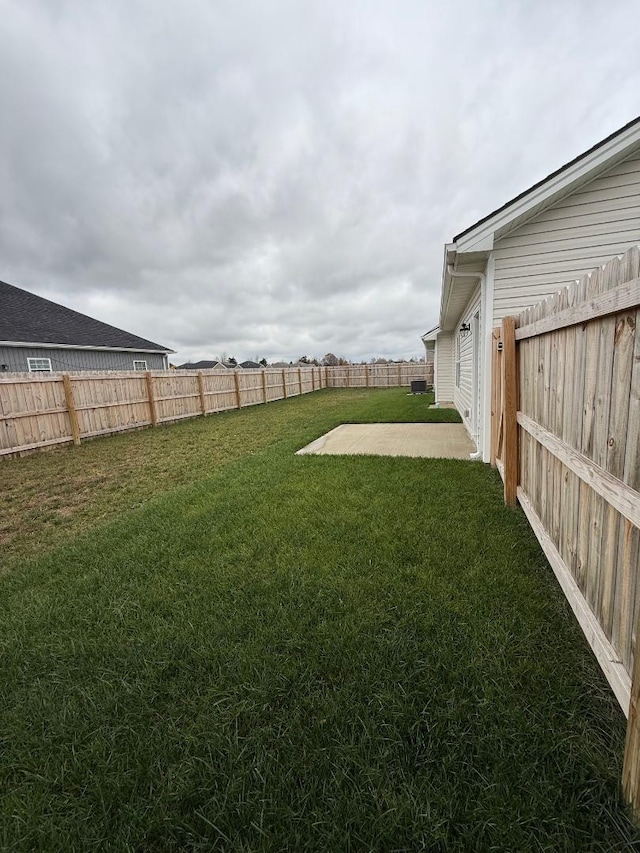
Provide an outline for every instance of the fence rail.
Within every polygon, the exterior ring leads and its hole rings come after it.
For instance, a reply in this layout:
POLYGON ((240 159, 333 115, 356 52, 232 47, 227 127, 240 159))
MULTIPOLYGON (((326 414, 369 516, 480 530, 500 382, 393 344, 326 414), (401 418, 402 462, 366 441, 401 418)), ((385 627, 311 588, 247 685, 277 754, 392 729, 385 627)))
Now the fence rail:
POLYGON ((310 366, 279 369, 224 371, 164 371, 101 373, 97 372, 8 374, 0 378, 0 459, 64 444, 79 443, 84 439, 285 399, 329 387, 390 387, 409 384, 413 379, 420 378, 432 382, 432 365, 407 363, 400 365, 361 365, 335 368, 310 366))
POLYGON ((409 385, 415 379, 426 379, 428 385, 433 385, 433 363, 426 364, 409 362, 389 365, 351 365, 328 368, 328 387, 366 388, 395 387, 409 385))
POLYGON ((640 604, 640 249, 636 246, 554 296, 514 318, 506 318, 493 335, 492 438, 491 459, 503 476, 505 500, 509 505, 519 501, 629 721, 622 784, 636 816, 640 818, 640 658, 637 632, 640 604))

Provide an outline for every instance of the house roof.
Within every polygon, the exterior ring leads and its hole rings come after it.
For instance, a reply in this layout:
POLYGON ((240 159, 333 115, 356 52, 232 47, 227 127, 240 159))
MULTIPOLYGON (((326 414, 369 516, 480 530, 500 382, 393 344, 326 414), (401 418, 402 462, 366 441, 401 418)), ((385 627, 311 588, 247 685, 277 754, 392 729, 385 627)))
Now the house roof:
POLYGON ((177 366, 177 369, 188 370, 197 370, 212 369, 218 367, 225 367, 222 363, 216 360, 202 360, 194 363, 185 363, 177 366))
POLYGON ((514 197, 461 232, 452 239, 454 243, 467 234, 511 207, 554 179, 569 172, 571 168, 582 163, 593 155, 598 154, 611 143, 617 140, 631 130, 636 130, 640 128, 640 116, 639 116, 571 160, 514 197))
POLYGON ((423 342, 431 341, 435 341, 437 337, 440 330, 440 326, 436 326, 429 330, 420 337, 423 342))
POLYGON ((241 362, 239 366, 244 369, 251 369, 262 368, 262 365, 256 362, 251 360, 241 362))
POLYGON ((132 350, 143 352, 172 353, 171 349, 105 323, 0 280, 0 342, 15 345, 44 345, 122 350, 132 350))
POLYGON ((453 242, 445 245, 439 325, 442 330, 451 331, 461 310, 472 295, 479 282, 479 273, 483 272, 496 239, 516 229, 630 155, 640 147, 640 117, 637 117, 587 150, 456 235, 453 242), (450 268, 455 269, 455 277, 451 275, 450 268))
POLYGON ((627 156, 632 149, 640 145, 640 117, 637 117, 584 152, 551 173, 455 236, 452 245, 459 251, 485 251, 493 248, 493 237, 521 223, 589 181, 618 161, 627 156))

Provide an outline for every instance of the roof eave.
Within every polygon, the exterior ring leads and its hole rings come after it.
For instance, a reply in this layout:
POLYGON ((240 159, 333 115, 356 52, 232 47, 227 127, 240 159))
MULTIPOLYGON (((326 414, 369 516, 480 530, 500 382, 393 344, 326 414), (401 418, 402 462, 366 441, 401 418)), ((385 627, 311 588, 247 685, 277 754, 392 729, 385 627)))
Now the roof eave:
POLYGON ((429 342, 437 340, 440 330, 440 326, 436 326, 435 328, 431 329, 423 334, 420 339, 424 345, 429 342))
POLYGON ((447 244, 445 248, 441 306, 439 322, 439 331, 450 332, 456 324, 468 301, 473 295, 486 271, 487 260, 490 256, 493 244, 491 240, 480 244, 476 244, 465 252, 461 252, 455 243, 447 244))
POLYGON ((440 310, 439 321, 438 325, 440 329, 444 328, 451 292, 452 278, 448 271, 449 265, 455 264, 456 250, 455 243, 445 244, 444 251, 443 269, 442 278, 442 290, 440 310))
POLYGON ((436 326, 426 332, 421 336, 421 340, 426 343, 428 341, 435 341, 441 328, 438 326, 436 326))
POLYGON ((566 164, 453 238, 459 251, 470 251, 471 247, 480 245, 485 241, 492 241, 496 234, 540 204, 551 203, 570 191, 581 182, 590 178, 593 172, 601 168, 614 159, 622 159, 629 150, 640 142, 640 118, 637 118, 570 162, 566 164))
POLYGON ((68 349, 88 351, 129 352, 156 354, 172 354, 177 352, 171 349, 165 348, 154 349, 139 347, 119 347, 88 345, 64 344, 52 342, 48 342, 0 341, 0 346, 30 348, 68 349))

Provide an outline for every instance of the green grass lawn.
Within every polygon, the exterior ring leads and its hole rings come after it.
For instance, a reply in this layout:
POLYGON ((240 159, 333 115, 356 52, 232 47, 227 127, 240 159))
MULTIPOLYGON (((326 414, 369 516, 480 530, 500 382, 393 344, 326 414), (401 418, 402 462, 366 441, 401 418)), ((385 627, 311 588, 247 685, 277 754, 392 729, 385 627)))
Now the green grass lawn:
POLYGON ((78 448, 63 448, 0 463, 0 571, 15 558, 31 557, 74 535, 93 528, 94 524, 117 518, 180 486, 208 479, 226 465, 271 446, 288 436, 302 446, 347 419, 353 422, 420 422, 426 420, 437 422, 460 422, 456 411, 429 409, 433 395, 407 395, 407 388, 369 392, 358 390, 326 390, 284 402, 190 420, 154 430, 147 429, 84 443, 78 448))
POLYGON ((280 403, 88 443, 82 447, 13 460, 1 465, 5 557, 0 594, 2 669, 0 704, 0 845, 4 850, 125 851, 632 851, 640 841, 628 822, 618 793, 626 723, 521 512, 503 507, 500 478, 486 465, 462 461, 359 457, 296 457, 293 452, 342 421, 453 419, 456 413, 427 409, 427 399, 395 391, 327 391, 280 403))

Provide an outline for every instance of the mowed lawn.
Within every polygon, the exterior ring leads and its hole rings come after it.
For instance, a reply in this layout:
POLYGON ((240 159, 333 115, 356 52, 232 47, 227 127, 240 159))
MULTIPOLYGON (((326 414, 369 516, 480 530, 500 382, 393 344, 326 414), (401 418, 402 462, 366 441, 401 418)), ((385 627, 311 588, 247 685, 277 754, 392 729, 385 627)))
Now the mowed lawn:
POLYGON ((616 851, 637 849, 640 838, 628 821, 618 792, 626 723, 521 512, 503 507, 500 477, 486 465, 464 461, 358 457, 296 457, 293 452, 341 422, 455 420, 454 412, 429 410, 427 397, 408 397, 405 390, 340 392, 336 390, 153 430, 142 431, 0 464, 2 506, 0 760, 0 848, 14 851, 616 851))

